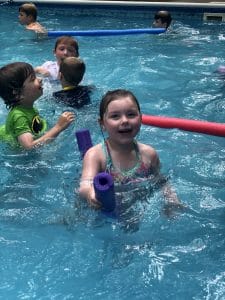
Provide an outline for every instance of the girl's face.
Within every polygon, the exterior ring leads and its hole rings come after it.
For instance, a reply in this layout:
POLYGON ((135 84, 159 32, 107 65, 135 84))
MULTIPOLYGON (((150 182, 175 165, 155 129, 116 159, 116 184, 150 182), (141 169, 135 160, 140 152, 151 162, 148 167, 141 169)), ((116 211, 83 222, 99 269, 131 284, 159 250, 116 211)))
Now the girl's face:
POLYGON ((74 47, 68 44, 60 43, 57 47, 55 51, 54 52, 54 53, 59 64, 60 64, 63 59, 67 57, 77 57, 77 55, 76 51, 74 47))
POLYGON ((36 100, 43 94, 42 81, 41 79, 36 77, 35 74, 31 74, 25 81, 23 87, 21 95, 21 103, 25 105, 32 106, 35 100, 36 100))
POLYGON ((102 123, 103 126, 108 133, 110 139, 115 141, 121 144, 132 142, 134 138, 140 130, 141 122, 141 115, 135 102, 129 97, 122 97, 124 98, 119 98, 110 102, 104 115, 102 123))

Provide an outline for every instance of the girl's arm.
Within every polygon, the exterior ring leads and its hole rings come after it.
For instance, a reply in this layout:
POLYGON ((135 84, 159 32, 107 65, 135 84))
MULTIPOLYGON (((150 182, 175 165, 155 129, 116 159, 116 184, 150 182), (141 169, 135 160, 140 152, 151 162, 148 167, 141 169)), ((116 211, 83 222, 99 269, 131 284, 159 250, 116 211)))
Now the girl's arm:
POLYGON ((18 141, 21 146, 26 149, 29 150, 41 145, 46 144, 50 142, 55 138, 73 122, 75 118, 74 113, 70 112, 64 112, 59 118, 57 123, 48 131, 42 136, 40 138, 34 139, 32 134, 30 132, 24 133, 19 136, 18 137, 18 141))
POLYGON ((171 185, 170 184, 167 178, 160 173, 160 162, 158 157, 157 170, 158 168, 158 180, 159 184, 162 188, 162 192, 165 199, 165 203, 163 209, 164 214, 168 217, 173 217, 175 216, 177 211, 183 211, 185 207, 179 199, 175 191, 171 185))
POLYGON ((180 200, 178 198, 176 193, 169 183, 167 179, 160 173, 160 161, 158 156, 156 153, 157 157, 155 161, 155 165, 154 168, 155 168, 156 176, 158 177, 158 181, 161 186, 162 184, 162 190, 164 197, 166 201, 166 204, 181 204, 180 200))
POLYGON ((102 168, 102 150, 100 149, 100 145, 96 145, 89 149, 86 153, 83 159, 83 165, 82 174, 80 182, 79 192, 79 196, 87 201, 92 207, 96 208, 100 208, 101 206, 100 202, 96 199, 95 190, 94 191, 93 181, 95 176, 99 173, 102 168))
POLYGON ((151 168, 154 175, 155 175, 157 184, 162 188, 163 195, 165 199, 165 205, 164 210, 166 214, 170 216, 171 215, 175 213, 173 212, 174 208, 176 208, 180 209, 184 207, 182 203, 180 201, 175 191, 171 186, 166 178, 160 172, 160 161, 157 153, 154 148, 149 147, 145 149, 145 155, 146 153, 151 164, 151 168))

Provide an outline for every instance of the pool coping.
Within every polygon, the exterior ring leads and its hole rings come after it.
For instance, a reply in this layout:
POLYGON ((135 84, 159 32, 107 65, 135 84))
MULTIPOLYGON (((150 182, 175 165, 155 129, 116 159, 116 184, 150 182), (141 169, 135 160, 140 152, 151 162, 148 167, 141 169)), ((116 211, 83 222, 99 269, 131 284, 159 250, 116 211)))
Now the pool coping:
MULTIPOLYGON (((179 7, 188 8, 186 7, 193 8, 225 8, 225 2, 180 2, 176 1, 172 2, 161 2, 139 1, 121 1, 113 0, 115 1, 101 0, 96 0, 98 1, 90 0, 65 0, 61 1, 53 0, 35 0, 35 3, 46 4, 53 4, 74 5, 88 5, 92 6, 96 5, 107 6, 134 6, 139 7, 137 6, 152 7, 160 7, 164 6, 169 7, 179 7)), ((14 3, 24 3, 24 0, 9 0, 9 2, 14 3)), ((1 2, 6 2, 4 1, 0 1, 1 2)))

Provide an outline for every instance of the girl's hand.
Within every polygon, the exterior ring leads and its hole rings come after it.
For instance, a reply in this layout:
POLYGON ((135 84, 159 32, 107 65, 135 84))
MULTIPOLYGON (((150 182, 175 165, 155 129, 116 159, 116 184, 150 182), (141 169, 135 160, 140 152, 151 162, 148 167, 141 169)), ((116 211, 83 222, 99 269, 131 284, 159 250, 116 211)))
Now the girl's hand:
POLYGON ((164 213, 167 217, 172 218, 177 216, 177 213, 182 212, 186 209, 185 205, 180 201, 176 193, 167 182, 163 187, 163 192, 166 199, 165 199, 166 201, 163 210, 164 213))
POLYGON ((91 190, 87 197, 87 201, 90 206, 96 209, 100 209, 102 205, 101 204, 96 198, 95 193, 95 192, 92 188, 92 192, 91 190))
POLYGON ((79 194, 81 198, 85 199, 92 208, 98 209, 101 207, 101 203, 96 199, 95 191, 93 185, 93 179, 91 178, 85 178, 87 179, 83 179, 80 181, 79 194))

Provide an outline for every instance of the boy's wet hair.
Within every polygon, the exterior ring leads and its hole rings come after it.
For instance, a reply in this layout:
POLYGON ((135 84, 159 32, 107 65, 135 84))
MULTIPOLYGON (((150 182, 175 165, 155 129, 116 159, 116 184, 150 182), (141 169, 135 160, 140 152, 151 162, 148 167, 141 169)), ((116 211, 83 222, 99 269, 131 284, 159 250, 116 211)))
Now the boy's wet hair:
POLYGON ((30 16, 30 14, 33 18, 35 22, 37 18, 37 6, 36 8, 35 4, 31 3, 26 3, 22 4, 19 8, 19 12, 23 12, 28 16, 30 16))
POLYGON ((172 21, 172 19, 171 14, 167 11, 159 11, 155 14, 154 19, 156 20, 161 19, 162 24, 163 23, 166 23, 167 24, 166 28, 168 28, 170 25, 172 21))
POLYGON ((77 40, 76 41, 73 37, 69 36, 62 36, 60 37, 56 40, 54 51, 55 49, 55 52, 59 44, 64 44, 69 45, 75 49, 76 55, 74 56, 79 57, 79 46, 77 40))
POLYGON ((35 72, 33 68, 30 64, 23 62, 16 62, 5 65, 1 68, 0 69, 0 96, 4 101, 6 105, 7 108, 11 108, 19 104, 19 103, 21 99, 21 94, 25 80, 30 76, 33 75, 35 76, 35 72))
POLYGON ((112 101, 117 100, 120 98, 129 97, 137 106, 139 112, 141 112, 140 110, 140 106, 138 101, 134 94, 130 91, 123 89, 115 89, 117 90, 109 91, 103 96, 103 97, 100 104, 99 114, 101 122, 102 121, 105 113, 107 110, 108 106, 112 101))
POLYGON ((67 57, 61 62, 59 70, 62 74, 67 82, 71 84, 71 85, 75 85, 75 86, 79 84, 83 78, 85 72, 86 66, 85 68, 85 63, 80 58, 74 57, 67 57))

